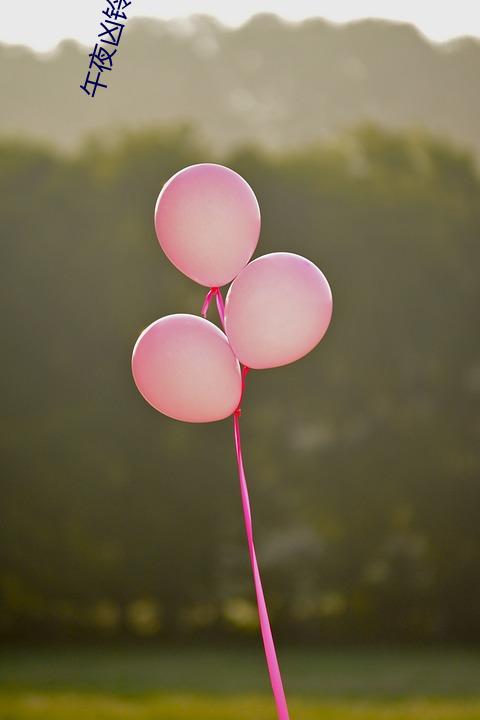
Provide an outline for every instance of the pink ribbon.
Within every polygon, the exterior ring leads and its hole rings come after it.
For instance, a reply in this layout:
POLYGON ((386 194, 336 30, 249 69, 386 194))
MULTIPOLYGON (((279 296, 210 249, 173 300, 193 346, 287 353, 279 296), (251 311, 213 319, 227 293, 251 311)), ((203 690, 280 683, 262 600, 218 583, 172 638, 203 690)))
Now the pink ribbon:
MULTIPOLYGON (((242 391, 239 404, 234 413, 234 430, 236 451, 240 482, 240 486, 243 510, 248 544, 254 580, 261 631, 269 674, 279 720, 290 720, 273 638, 272 634, 254 545, 252 520, 248 488, 243 464, 239 418, 241 414, 241 403, 245 386, 245 378, 250 369, 245 366, 242 371, 242 391)), ((201 313, 205 317, 213 295, 216 295, 217 307, 222 324, 224 328, 224 305, 222 295, 218 288, 211 288, 205 300, 201 313)))
POLYGON ((217 307, 222 326, 225 330, 224 320, 225 310, 223 299, 220 290, 216 287, 212 287, 208 293, 205 299, 201 312, 202 315, 205 319, 211 300, 215 294, 216 298, 217 307))
MULTIPOLYGON (((243 466, 239 423, 240 409, 236 409, 234 416, 235 442, 239 472, 241 493, 245 522, 248 543, 254 580, 261 630, 269 674, 278 714, 279 720, 289 720, 289 716, 272 634, 254 546, 251 514, 247 483, 243 466)), ((244 368, 244 373, 248 371, 248 368, 244 368)))

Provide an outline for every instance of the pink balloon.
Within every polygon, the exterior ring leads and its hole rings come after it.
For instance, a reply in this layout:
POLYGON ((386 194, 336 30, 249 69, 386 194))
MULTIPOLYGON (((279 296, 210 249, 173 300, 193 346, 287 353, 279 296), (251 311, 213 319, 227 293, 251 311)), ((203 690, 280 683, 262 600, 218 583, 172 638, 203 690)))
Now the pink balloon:
POLYGON ((240 366, 232 351, 225 335, 217 326, 205 319, 190 314, 177 314, 164 317, 153 323, 142 332, 135 345, 132 358, 132 369, 135 382, 141 394, 155 409, 172 418, 188 422, 210 422, 224 419, 233 413, 240 402, 242 387, 240 366))
POLYGON ((261 256, 246 266, 233 282, 227 294, 225 306, 225 331, 234 352, 239 361, 248 367, 258 369, 276 367, 290 363, 309 353, 323 337, 330 323, 332 312, 332 294, 326 278, 316 265, 301 256, 284 251, 261 256))
POLYGON ((190 166, 178 172, 165 184, 158 197, 154 215, 156 234, 162 249, 173 264, 186 275, 200 284, 209 287, 220 287, 231 281, 249 261, 257 245, 260 231, 260 211, 256 197, 248 183, 234 171, 221 165, 207 163, 190 166))

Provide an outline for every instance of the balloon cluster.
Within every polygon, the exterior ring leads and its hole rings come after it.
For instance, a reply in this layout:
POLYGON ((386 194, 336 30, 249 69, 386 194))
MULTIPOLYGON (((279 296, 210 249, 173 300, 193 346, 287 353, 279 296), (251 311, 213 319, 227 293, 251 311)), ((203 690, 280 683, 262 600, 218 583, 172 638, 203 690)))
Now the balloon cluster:
POLYGON ((188 314, 174 314, 159 319, 144 330, 135 344, 132 360, 133 375, 140 393, 157 410, 172 418, 189 422, 207 422, 221 420, 233 414, 240 404, 243 385, 241 364, 246 369, 272 368, 293 362, 310 352, 324 336, 332 316, 332 296, 328 282, 318 267, 304 257, 288 252, 270 253, 249 262, 257 246, 261 225, 259 205, 252 189, 239 174, 222 165, 207 163, 189 166, 175 174, 162 188, 157 201, 154 215, 157 238, 166 255, 179 270, 196 282, 210 288, 204 307, 205 313, 210 299, 216 295, 224 332, 204 317, 188 314), (231 282, 224 305, 219 288, 231 282))
POLYGON ((188 422, 207 422, 221 420, 233 414, 237 457, 243 508, 263 640, 279 720, 290 720, 268 616, 254 545, 250 506, 241 450, 239 416, 245 376, 249 369, 272 368, 290 363, 309 353, 326 333, 332 314, 332 297, 329 285, 321 271, 310 261, 296 254, 285 252, 267 254, 249 262, 256 248, 260 233, 260 211, 256 197, 247 182, 232 170, 218 164, 199 164, 185 168, 173 176, 161 190, 155 209, 155 227, 158 240, 166 255, 177 268, 196 282, 209 288, 202 310, 203 317, 189 314, 175 314, 161 318, 145 329, 138 339, 133 350, 132 367, 135 382, 142 395, 155 408, 169 417, 188 422), (215 295, 224 332, 205 318, 209 303, 215 295), (231 282, 224 305, 219 287, 231 282))

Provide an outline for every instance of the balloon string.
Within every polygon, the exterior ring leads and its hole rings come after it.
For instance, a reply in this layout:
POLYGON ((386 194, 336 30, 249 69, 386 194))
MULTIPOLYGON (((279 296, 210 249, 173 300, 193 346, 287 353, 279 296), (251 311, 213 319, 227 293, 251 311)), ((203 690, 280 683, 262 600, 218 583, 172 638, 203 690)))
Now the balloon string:
POLYGON ((217 308, 222 325, 222 326, 225 331, 225 308, 221 292, 219 288, 216 288, 216 294, 215 292, 216 298, 217 308))
MULTIPOLYGON (((239 418, 241 414, 241 404, 245 387, 245 378, 251 368, 244 366, 242 372, 242 384, 240 401, 234 413, 234 426, 235 442, 243 510, 248 544, 253 574, 261 631, 269 674, 279 720, 290 720, 273 638, 272 634, 254 545, 252 520, 247 482, 244 470, 241 443, 239 418)), ((212 287, 207 294, 201 312, 205 319, 211 300, 215 294, 217 307, 221 322, 224 329, 225 308, 222 296, 218 287, 212 287)))
MULTIPOLYGON (((247 483, 243 463, 241 444, 239 419, 241 412, 240 403, 234 414, 234 421, 235 443, 239 473, 241 494, 248 544, 250 555, 257 601, 261 631, 269 674, 279 720, 289 720, 288 710, 278 663, 265 600, 254 546, 252 520, 247 483)), ((242 374, 242 396, 245 385, 245 378, 250 368, 244 366, 242 374)))
POLYGON ((225 330, 224 318, 225 314, 225 309, 223 299, 220 291, 218 287, 212 287, 207 294, 201 312, 202 316, 206 319, 207 312, 212 299, 215 294, 216 298, 216 301, 218 313, 222 324, 223 329, 225 330))
POLYGON ((204 318, 206 318, 206 316, 211 300, 217 289, 218 288, 211 288, 207 294, 204 303, 202 307, 201 313, 204 318))

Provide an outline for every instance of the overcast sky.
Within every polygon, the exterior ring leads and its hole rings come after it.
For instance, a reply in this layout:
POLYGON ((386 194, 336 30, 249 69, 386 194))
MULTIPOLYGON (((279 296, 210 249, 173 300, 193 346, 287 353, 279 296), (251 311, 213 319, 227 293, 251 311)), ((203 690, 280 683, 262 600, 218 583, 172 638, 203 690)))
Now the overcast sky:
MULTIPOLYGON (((168 19, 199 13, 213 15, 226 25, 237 26, 254 14, 261 12, 273 12, 289 20, 297 21, 308 17, 317 16, 341 23, 364 17, 376 17, 415 24, 421 32, 435 42, 442 42, 465 34, 480 37, 480 0, 460 0, 436 2, 431 0, 202 0, 132 0, 126 11, 127 18, 140 15, 168 19)), ((15 44, 26 44, 38 50, 50 50, 63 38, 75 38, 89 47, 95 42, 103 10, 109 7, 108 0, 4 0, 0 25, 0 41, 15 44)))

